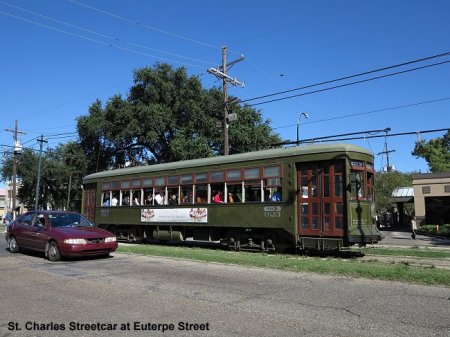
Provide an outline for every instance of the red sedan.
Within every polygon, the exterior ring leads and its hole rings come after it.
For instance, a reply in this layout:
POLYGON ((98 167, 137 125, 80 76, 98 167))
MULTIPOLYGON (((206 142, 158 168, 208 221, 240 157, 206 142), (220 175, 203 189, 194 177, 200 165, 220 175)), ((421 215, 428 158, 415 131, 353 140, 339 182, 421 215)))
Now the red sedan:
POLYGON ((11 222, 7 229, 6 237, 10 253, 18 253, 22 248, 32 250, 44 252, 45 256, 51 261, 57 261, 64 257, 89 256, 107 256, 116 250, 118 246, 115 235, 105 230, 98 227, 79 213, 62 211, 46 211, 38 210, 24 213, 15 220, 11 222))

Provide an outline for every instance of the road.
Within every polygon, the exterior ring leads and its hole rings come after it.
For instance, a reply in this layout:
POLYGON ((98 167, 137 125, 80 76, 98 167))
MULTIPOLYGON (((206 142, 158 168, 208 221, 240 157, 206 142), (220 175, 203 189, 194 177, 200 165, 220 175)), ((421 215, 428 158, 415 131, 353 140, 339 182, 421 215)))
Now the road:
POLYGON ((0 240, 0 290, 2 294, 2 308, 0 316, 0 335, 5 337, 22 336, 213 336, 388 336, 450 336, 450 289, 445 287, 423 286, 392 282, 277 271, 259 268, 247 268, 236 266, 124 254, 114 254, 113 258, 80 260, 51 263, 37 254, 10 254, 6 249, 5 241, 0 240), (112 331, 98 331, 109 327, 112 331))

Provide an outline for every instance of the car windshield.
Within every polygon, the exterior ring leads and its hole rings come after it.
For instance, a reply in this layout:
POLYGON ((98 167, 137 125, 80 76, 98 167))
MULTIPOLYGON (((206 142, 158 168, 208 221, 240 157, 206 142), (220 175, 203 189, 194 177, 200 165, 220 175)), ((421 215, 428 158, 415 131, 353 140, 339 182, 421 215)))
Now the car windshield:
POLYGON ((49 214, 48 218, 49 217, 51 224, 52 227, 93 227, 96 226, 87 219, 81 215, 79 214, 49 214))

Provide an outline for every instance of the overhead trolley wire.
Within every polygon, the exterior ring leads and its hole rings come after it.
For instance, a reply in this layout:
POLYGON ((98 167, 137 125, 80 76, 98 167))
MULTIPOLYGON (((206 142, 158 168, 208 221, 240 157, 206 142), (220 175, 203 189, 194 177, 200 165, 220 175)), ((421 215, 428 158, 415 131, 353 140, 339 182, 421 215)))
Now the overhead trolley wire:
MULTIPOLYGON (((437 58, 445 57, 446 56, 450 56, 450 52, 442 53, 405 62, 372 70, 331 80, 329 80, 313 84, 295 88, 274 93, 260 96, 248 99, 240 100, 240 103, 243 103, 265 98, 271 97, 284 94, 295 91, 302 90, 314 87, 332 83, 349 79, 366 75, 387 70, 405 66, 408 65, 418 63, 437 58)), ((389 76, 393 76, 390 74, 366 80, 371 80, 389 76)), ((405 72, 418 70, 423 68, 419 67, 404 71, 405 72)), ((292 98, 297 96, 290 96, 282 99, 292 98)), ((440 63, 429 65, 430 66, 438 65, 442 63, 440 63)), ((393 73, 394 75, 402 73, 401 71, 397 73, 393 73)), ((261 102, 256 104, 250 104, 253 105, 262 104, 261 102)), ((450 61, 445 61, 443 63, 447 63, 450 61)), ((352 83, 360 83, 360 81, 352 83)), ((428 66, 424 66, 425 69, 428 66)))

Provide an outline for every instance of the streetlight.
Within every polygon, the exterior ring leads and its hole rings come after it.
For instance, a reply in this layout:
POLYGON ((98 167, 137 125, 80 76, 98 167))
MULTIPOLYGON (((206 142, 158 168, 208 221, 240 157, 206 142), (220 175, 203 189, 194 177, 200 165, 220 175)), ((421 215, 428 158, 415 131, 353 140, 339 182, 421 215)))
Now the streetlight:
POLYGON ((299 114, 297 121, 297 140, 296 144, 298 147, 299 143, 299 136, 300 120, 303 115, 306 119, 307 118, 309 117, 307 113, 303 112, 299 114))

